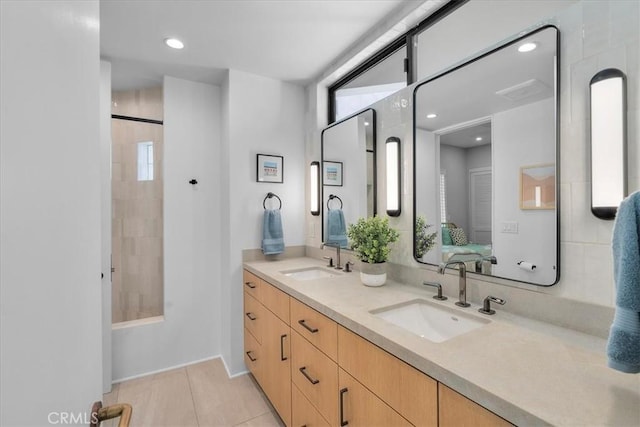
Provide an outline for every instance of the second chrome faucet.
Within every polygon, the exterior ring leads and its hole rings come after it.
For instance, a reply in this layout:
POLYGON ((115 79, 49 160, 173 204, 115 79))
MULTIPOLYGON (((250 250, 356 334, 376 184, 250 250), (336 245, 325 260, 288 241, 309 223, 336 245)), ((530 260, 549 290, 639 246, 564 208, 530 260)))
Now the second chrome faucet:
POLYGON ((447 268, 452 265, 457 265, 459 270, 459 300, 455 304, 461 307, 469 307, 470 305, 466 300, 466 264, 461 261, 451 261, 440 264, 438 270, 439 273, 444 275, 447 268))

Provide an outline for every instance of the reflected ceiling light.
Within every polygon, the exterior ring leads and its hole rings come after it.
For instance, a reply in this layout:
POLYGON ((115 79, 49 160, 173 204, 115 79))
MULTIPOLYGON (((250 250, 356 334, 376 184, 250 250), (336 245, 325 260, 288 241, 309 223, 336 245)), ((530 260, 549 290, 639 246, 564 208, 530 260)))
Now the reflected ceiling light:
POLYGON ((537 48, 537 44, 533 42, 528 42, 519 46, 518 49, 519 52, 528 52, 532 51, 537 48))
POLYGON ((483 138, 481 137, 477 137, 476 136, 475 141, 479 141, 478 142, 483 140, 483 138))
POLYGON ((369 126, 371 124, 367 121, 365 121, 364 124, 365 126, 369 126))
POLYGON ((388 215, 396 217, 400 215, 401 211, 401 203, 400 199, 401 191, 401 160, 400 156, 401 142, 399 138, 395 137, 389 137, 386 141, 386 178, 387 206, 386 211, 388 215))
POLYGON ((167 38, 163 41, 167 46, 172 48, 175 49, 180 49, 184 48, 184 43, 179 40, 175 38, 167 38))
POLYGON ((438 115, 434 113, 430 113, 429 115, 428 113, 426 117, 429 119, 436 118, 437 116, 438 115))
POLYGON ((310 213, 315 216, 318 216, 320 213, 320 188, 319 181, 320 183, 319 174, 320 174, 319 163, 318 161, 313 161, 310 165, 310 213))

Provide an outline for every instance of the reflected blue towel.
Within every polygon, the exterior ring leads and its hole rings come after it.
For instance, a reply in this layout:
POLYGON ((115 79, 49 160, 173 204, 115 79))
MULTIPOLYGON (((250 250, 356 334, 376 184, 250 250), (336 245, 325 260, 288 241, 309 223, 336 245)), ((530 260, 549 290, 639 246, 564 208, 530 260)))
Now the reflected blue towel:
POLYGON ((330 243, 339 244, 343 248, 348 248, 348 240, 346 234, 346 228, 343 211, 340 209, 333 209, 328 211, 327 224, 328 238, 326 243, 330 243))
POLYGON ((283 230, 280 210, 267 209, 264 211, 263 224, 263 231, 262 250, 265 255, 284 253, 284 247, 283 230))
POLYGON ((616 288, 616 310, 607 345, 608 367, 627 373, 640 373, 640 192, 636 192, 622 201, 617 213, 613 229, 612 247, 613 251, 614 277, 616 288))

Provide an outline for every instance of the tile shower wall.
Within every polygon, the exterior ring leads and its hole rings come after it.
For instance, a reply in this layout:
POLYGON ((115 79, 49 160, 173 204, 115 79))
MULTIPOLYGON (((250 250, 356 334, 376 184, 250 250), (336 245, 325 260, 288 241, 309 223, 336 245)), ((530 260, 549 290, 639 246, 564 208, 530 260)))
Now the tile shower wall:
MULTIPOLYGON (((163 315, 163 125, 116 119, 112 119, 112 259, 114 270, 112 278, 112 321, 115 323, 163 315), (138 142, 153 142, 153 180, 138 180, 138 142)), ((112 93, 113 114, 157 120, 162 120, 162 88, 112 93)))
POLYGON ((589 141, 589 80, 600 70, 611 67, 620 69, 627 75, 628 115, 628 187, 630 193, 640 189, 640 154, 638 142, 639 104, 638 69, 640 46, 640 1, 584 1, 564 11, 553 20, 561 31, 561 205, 561 248, 562 276, 560 284, 553 292, 576 299, 606 305, 615 305, 611 249, 612 221, 599 220, 590 213, 589 141))

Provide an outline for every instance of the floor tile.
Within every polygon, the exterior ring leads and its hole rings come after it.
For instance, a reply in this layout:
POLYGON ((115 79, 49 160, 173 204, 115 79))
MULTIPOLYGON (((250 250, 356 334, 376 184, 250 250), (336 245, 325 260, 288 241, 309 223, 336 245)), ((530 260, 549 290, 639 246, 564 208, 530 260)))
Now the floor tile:
POLYGON ((284 425, 276 415, 271 412, 262 415, 245 422, 236 426, 237 427, 283 427, 284 425))
POLYGON ((185 368, 182 368, 121 383, 118 392, 118 401, 132 405, 133 411, 131 426, 179 426, 183 427, 198 426, 198 423, 191 393, 189 382, 185 368))
POLYGON ((264 396, 247 374, 233 378, 229 378, 220 358, 186 367, 194 402, 200 426, 233 426, 270 412, 270 408, 264 396))

